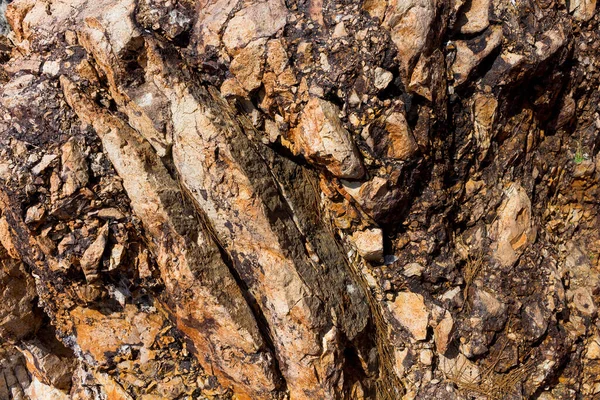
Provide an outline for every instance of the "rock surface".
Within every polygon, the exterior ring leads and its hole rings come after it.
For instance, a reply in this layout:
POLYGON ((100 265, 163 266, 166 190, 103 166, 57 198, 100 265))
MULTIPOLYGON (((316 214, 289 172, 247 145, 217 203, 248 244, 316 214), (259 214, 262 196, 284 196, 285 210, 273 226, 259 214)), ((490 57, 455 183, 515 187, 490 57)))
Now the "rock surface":
POLYGON ((0 25, 0 399, 100 400, 105 399, 236 399, 241 400, 384 399, 594 399, 600 395, 600 217, 600 108, 600 17, 595 0, 508 2, 481 0, 367 0, 361 1, 205 0, 16 0, 0 4, 11 30, 0 25))

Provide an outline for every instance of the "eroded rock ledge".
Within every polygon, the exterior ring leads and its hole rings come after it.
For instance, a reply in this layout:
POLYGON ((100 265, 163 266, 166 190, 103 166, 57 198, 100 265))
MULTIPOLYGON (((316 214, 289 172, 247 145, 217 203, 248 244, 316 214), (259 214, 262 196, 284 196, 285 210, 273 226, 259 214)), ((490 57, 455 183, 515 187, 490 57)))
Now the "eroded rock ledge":
POLYGON ((540 2, 393 0, 337 1, 231 0, 14 0, 5 9, 11 31, 0 37, 0 276, 2 299, 0 306, 0 399, 505 399, 590 399, 600 395, 600 326, 596 317, 600 292, 599 145, 600 34, 595 1, 540 2))

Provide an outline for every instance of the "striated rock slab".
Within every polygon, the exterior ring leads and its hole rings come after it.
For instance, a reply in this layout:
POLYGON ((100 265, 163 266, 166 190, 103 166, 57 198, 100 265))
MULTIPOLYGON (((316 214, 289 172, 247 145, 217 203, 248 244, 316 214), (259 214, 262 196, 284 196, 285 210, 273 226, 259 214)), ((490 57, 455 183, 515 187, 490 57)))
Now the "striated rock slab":
POLYGON ((132 207, 146 227, 164 279, 173 302, 172 306, 179 326, 192 340, 202 356, 201 361, 220 369, 224 379, 233 376, 232 384, 239 388, 241 394, 268 393, 276 388, 271 355, 265 346, 253 316, 239 289, 208 232, 201 227, 191 230, 188 221, 195 216, 195 210, 186 206, 178 185, 170 176, 158 157, 136 132, 121 121, 96 106, 80 92, 71 81, 64 77, 61 81, 68 102, 82 119, 93 125, 101 138, 105 149, 123 180, 124 186, 132 202, 132 207), (202 328, 209 321, 212 328, 208 331, 202 328), (244 387, 244 382, 250 382, 250 376, 253 380, 252 386, 244 387), (249 364, 240 370, 239 364, 249 364), (229 356, 221 355, 225 350, 229 356))
POLYGON ((149 60, 165 72, 154 76, 171 102, 175 138, 173 150, 174 162, 185 186, 204 212, 217 233, 220 243, 230 255, 236 269, 259 304, 268 324, 274 333, 274 344, 277 356, 281 360, 280 367, 294 398, 307 398, 312 395, 330 397, 336 392, 335 382, 339 377, 327 377, 327 371, 344 361, 336 355, 338 335, 333 334, 327 341, 317 333, 327 327, 330 316, 320 311, 324 305, 317 288, 308 286, 301 272, 320 267, 318 263, 309 256, 294 221, 285 216, 287 205, 277 198, 278 185, 267 173, 266 164, 237 123, 230 117, 224 101, 200 88, 192 90, 170 79, 169 66, 161 66, 159 53, 150 53, 149 60), (297 248, 292 256, 283 251, 284 242, 287 248, 297 248), (324 358, 325 351, 334 351, 333 356, 324 358), (206 187, 215 187, 215 191, 206 191, 206 187))

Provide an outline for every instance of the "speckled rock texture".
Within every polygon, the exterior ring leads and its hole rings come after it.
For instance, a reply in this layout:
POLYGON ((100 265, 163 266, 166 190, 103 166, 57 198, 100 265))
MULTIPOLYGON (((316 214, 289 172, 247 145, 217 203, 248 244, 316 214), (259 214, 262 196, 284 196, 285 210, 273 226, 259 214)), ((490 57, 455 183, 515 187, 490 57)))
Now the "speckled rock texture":
POLYGON ((595 0, 93 0, 16 0, 0 3, 8 25, 0 24, 0 400, 234 399, 241 400, 472 400, 579 400, 600 398, 600 71, 600 19, 595 0))

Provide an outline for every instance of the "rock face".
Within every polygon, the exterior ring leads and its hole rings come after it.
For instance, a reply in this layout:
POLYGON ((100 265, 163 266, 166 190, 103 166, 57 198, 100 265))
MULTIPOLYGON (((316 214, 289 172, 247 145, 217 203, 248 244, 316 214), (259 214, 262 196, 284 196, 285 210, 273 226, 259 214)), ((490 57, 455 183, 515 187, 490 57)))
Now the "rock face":
POLYGON ((600 283, 600 165, 598 132, 600 128, 600 23, 595 1, 516 3, 485 0, 367 0, 363 1, 203 0, 18 0, 0 3, 10 29, 0 27, 0 399, 236 399, 243 400, 382 399, 591 399, 600 396, 600 336, 598 318, 600 283))

